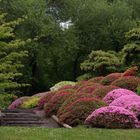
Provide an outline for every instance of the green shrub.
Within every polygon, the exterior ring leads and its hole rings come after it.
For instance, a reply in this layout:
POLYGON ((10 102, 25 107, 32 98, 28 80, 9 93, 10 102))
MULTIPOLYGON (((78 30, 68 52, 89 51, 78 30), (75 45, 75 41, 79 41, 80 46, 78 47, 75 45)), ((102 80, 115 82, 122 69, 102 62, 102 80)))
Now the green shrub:
POLYGON ((0 94, 0 109, 6 109, 11 103, 12 102, 16 99, 18 99, 16 98, 18 97, 13 94, 0 94))
POLYGON ((20 107, 22 109, 29 109, 37 107, 38 103, 38 102, 40 98, 35 96, 36 97, 32 97, 22 103, 20 107))

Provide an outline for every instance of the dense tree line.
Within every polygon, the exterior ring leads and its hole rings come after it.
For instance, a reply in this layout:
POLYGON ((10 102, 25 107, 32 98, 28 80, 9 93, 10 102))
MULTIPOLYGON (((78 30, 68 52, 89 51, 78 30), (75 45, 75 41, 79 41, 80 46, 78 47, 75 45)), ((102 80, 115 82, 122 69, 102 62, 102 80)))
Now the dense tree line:
MULTIPOLYGON (((80 64, 85 60, 86 60, 91 51, 97 51, 95 55, 107 56, 113 58, 117 57, 115 53, 117 53, 121 51, 128 52, 126 46, 132 46, 132 42, 131 38, 125 36, 127 31, 130 37, 129 31, 133 29, 133 28, 138 29, 140 25, 140 1, 138 0, 69 0, 27 0, 29 1, 21 0, 0 0, 0 9, 1 13, 6 13, 5 18, 6 22, 17 21, 19 18, 23 20, 13 28, 12 27, 15 39, 25 41, 24 46, 17 51, 28 51, 28 57, 24 57, 20 62, 24 67, 20 68, 17 72, 22 73, 19 78, 14 78, 15 82, 29 84, 26 88, 21 88, 21 92, 28 94, 32 94, 36 92, 48 90, 51 86, 60 81, 67 80, 71 80, 75 81, 77 77, 85 73, 85 72, 80 69, 80 64), (60 26, 61 23, 65 23, 67 22, 69 23, 67 28, 60 26), (29 42, 26 40, 30 40, 29 42)), ((125 67, 128 67, 132 65, 132 55, 128 60, 128 54, 125 54, 124 59, 125 67)), ((98 75, 101 73, 105 74, 109 71, 105 69, 107 71, 96 71, 95 74, 98 75)), ((3 40, 8 43, 10 37, 7 37, 3 40)), ((112 60, 114 64, 116 61, 120 64, 121 62, 116 60, 112 60)), ((139 43, 134 42, 133 40, 133 46, 139 43)), ((139 58, 138 54, 136 59, 139 58)), ((1 54, 0 59, 2 59, 1 54)), ((12 38, 10 41, 14 39, 12 38)), ((133 48, 135 47, 128 47, 133 48)))

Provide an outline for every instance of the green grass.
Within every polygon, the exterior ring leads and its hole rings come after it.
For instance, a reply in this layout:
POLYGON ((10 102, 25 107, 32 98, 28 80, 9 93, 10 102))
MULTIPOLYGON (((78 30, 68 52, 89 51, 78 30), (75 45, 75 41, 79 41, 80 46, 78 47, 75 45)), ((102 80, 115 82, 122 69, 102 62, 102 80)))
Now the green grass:
POLYGON ((136 129, 128 130, 124 130, 114 129, 116 130, 110 129, 90 129, 82 128, 66 129, 62 128, 58 129, 54 129, 38 128, 31 128, 13 127, 0 127, 0 140, 140 140, 140 130, 136 129))

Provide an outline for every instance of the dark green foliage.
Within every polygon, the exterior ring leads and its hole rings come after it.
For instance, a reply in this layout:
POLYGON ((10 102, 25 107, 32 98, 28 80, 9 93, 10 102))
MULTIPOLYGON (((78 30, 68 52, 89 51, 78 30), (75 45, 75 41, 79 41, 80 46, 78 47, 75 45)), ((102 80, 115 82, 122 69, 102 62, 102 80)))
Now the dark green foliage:
POLYGON ((0 94, 0 111, 2 109, 6 109, 11 103, 12 102, 18 97, 13 94, 0 94))
POLYGON ((139 61, 140 63, 140 28, 135 28, 126 33, 126 38, 128 42, 128 44, 126 44, 122 50, 123 58, 123 60, 124 64, 129 65, 136 65, 140 66, 139 61))
POLYGON ((107 73, 109 70, 110 69, 111 71, 112 67, 117 67, 121 66, 121 59, 119 59, 118 54, 113 51, 109 51, 107 52, 100 50, 98 51, 92 51, 89 55, 88 59, 86 60, 82 63, 81 64, 81 69, 85 71, 92 71, 99 74, 103 74, 102 75, 107 73))

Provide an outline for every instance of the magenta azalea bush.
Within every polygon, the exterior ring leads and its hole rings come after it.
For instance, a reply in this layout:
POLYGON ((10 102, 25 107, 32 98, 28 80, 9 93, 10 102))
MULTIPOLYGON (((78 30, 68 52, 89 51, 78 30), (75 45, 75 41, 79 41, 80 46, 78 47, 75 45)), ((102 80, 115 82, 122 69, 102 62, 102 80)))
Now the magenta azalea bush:
POLYGON ((140 96, 134 95, 125 95, 127 96, 122 96, 119 98, 113 101, 109 106, 113 106, 122 107, 132 112, 137 116, 139 117, 140 115, 140 96))
POLYGON ((116 89, 109 92, 103 99, 103 101, 104 101, 108 104, 109 104, 115 100, 116 99, 122 96, 127 95, 135 95, 137 94, 132 91, 126 89, 120 88, 118 89, 116 89))
POLYGON ((103 107, 96 110, 90 115, 89 115, 85 121, 85 124, 87 124, 93 127, 104 128, 134 128, 138 127, 138 121, 136 117, 135 118, 134 114, 127 110, 121 107, 111 106, 107 106, 109 107, 103 107))
POLYGON ((10 110, 15 109, 19 107, 20 107, 21 104, 25 101, 29 99, 31 97, 26 96, 24 97, 22 97, 17 99, 13 102, 11 103, 13 104, 9 105, 8 109, 12 109, 10 110))

